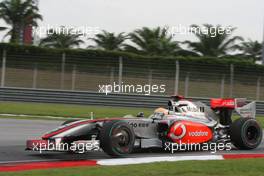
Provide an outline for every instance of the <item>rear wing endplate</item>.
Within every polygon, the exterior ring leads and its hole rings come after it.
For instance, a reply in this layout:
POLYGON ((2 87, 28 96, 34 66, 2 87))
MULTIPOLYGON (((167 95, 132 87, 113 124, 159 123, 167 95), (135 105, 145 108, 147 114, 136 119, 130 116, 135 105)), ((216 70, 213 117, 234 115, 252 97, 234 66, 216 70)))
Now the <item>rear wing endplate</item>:
POLYGON ((249 103, 246 103, 246 99, 244 98, 239 98, 235 99, 235 110, 241 117, 248 118, 255 118, 256 116, 256 103, 257 102, 253 101, 249 103))
POLYGON ((224 99, 220 98, 218 99, 211 99, 211 108, 214 109, 220 109, 224 108, 231 109, 235 110, 241 117, 248 118, 255 118, 256 116, 256 103, 255 101, 248 103, 247 104, 246 98, 232 98, 224 99))

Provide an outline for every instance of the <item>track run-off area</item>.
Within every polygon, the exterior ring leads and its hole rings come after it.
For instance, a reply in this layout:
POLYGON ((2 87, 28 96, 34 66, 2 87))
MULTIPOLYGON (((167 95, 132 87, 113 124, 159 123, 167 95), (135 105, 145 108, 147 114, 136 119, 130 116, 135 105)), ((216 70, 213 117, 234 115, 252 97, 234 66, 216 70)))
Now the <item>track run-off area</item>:
POLYGON ((100 164, 105 165, 133 164, 160 161, 195 160, 199 160, 222 159, 222 156, 226 156, 226 158, 237 158, 232 156, 234 154, 239 154, 239 156, 251 156, 256 157, 264 155, 264 138, 261 145, 256 150, 238 150, 234 149, 230 151, 218 151, 213 154, 206 151, 199 151, 177 152, 172 154, 167 152, 152 152, 150 151, 142 153, 135 153, 130 155, 129 158, 117 159, 113 159, 102 152, 90 152, 82 154, 77 154, 62 152, 44 152, 42 153, 30 151, 25 151, 26 139, 38 139, 42 134, 59 126, 64 121, 50 120, 34 120, 6 119, 4 118, 0 120, 0 167, 6 165, 23 163, 29 165, 37 165, 36 170, 39 167, 43 168, 43 164, 39 166, 39 163, 44 163, 47 167, 47 163, 52 162, 54 167, 64 167, 68 165, 69 167, 77 165, 94 165, 96 161, 100 164))

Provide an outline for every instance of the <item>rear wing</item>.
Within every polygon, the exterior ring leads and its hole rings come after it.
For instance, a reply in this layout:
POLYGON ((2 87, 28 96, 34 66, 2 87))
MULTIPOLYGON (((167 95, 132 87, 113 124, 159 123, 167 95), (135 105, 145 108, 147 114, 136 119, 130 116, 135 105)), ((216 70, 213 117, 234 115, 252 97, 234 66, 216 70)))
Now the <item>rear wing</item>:
POLYGON ((230 98, 224 99, 220 98, 218 99, 211 99, 211 108, 214 109, 226 109, 235 110, 241 117, 248 118, 255 118, 256 114, 256 103, 255 101, 248 103, 247 104, 246 98, 230 98))

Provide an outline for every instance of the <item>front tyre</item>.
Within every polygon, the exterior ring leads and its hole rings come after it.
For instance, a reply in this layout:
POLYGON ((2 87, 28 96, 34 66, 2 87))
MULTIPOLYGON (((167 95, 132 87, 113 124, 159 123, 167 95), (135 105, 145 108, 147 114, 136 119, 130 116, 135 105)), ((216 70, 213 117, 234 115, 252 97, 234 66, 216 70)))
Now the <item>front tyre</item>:
POLYGON ((134 146, 135 140, 135 135, 133 130, 131 126, 127 123, 123 121, 109 121, 111 122, 106 122, 100 132, 100 146, 103 150, 104 152, 113 157, 121 157, 128 154, 132 152, 134 146))
POLYGON ((254 149, 258 147, 260 144, 262 140, 262 129, 256 120, 251 118, 239 118, 241 119, 237 119, 233 124, 232 122, 230 132, 231 141, 234 145, 236 147, 239 149, 246 150, 254 149))

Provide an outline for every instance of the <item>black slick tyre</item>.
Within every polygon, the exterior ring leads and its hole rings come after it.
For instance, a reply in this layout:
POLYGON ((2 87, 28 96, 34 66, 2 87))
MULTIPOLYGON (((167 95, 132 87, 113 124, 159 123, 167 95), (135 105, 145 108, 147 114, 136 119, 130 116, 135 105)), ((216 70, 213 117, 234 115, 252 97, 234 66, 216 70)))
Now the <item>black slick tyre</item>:
POLYGON ((128 123, 123 121, 116 120, 114 121, 105 122, 100 132, 100 146, 103 150, 104 152, 113 157, 122 157, 127 155, 131 153, 133 150, 134 145, 135 141, 135 136, 134 132, 132 128, 128 123))
POLYGON ((239 119, 238 119, 231 124, 230 133, 231 141, 236 148, 243 150, 248 150, 257 148, 260 144, 261 143, 263 134, 262 129, 256 120, 252 118, 241 118, 239 119))

